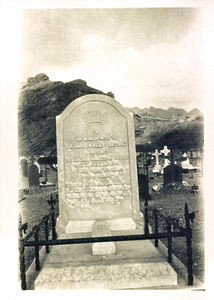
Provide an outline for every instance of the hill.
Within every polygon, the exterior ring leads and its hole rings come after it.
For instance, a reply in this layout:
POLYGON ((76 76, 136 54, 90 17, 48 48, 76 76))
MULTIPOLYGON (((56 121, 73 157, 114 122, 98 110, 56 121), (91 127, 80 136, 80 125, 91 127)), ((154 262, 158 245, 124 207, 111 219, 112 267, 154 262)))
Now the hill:
POLYGON ((192 149, 198 149, 202 150, 203 146, 204 127, 203 120, 203 116, 199 109, 194 109, 188 113, 184 109, 172 108, 172 107, 167 110, 152 107, 143 109, 135 107, 129 109, 134 115, 135 124, 136 144, 145 146, 145 149, 149 150, 149 149, 153 150, 156 148, 166 145, 169 147, 182 151, 186 151, 192 149))
MULTIPOLYGON (((46 155, 50 155, 51 152, 56 149, 56 126, 55 117, 61 113, 70 103, 81 96, 89 94, 101 94, 108 95, 114 98, 114 96, 111 92, 106 94, 101 91, 87 85, 86 81, 79 79, 66 83, 59 81, 54 82, 49 79, 47 75, 42 73, 28 79, 21 89, 19 96, 18 112, 19 128, 19 156, 46 155)), ((172 107, 167 110, 152 107, 142 109, 135 107, 127 109, 134 114, 135 128, 136 144, 144 145, 146 146, 150 145, 153 149, 163 145, 171 146, 183 150, 193 148, 203 148, 203 117, 201 113, 197 108, 188 113, 184 109, 172 108, 172 107)))
MULTIPOLYGON (((56 130, 55 117, 59 114, 73 101, 81 96, 89 94, 104 94, 103 92, 88 86, 86 82, 80 79, 65 83, 58 81, 54 82, 50 81, 47 75, 43 74, 39 74, 34 77, 28 79, 24 84, 20 92, 18 109, 19 131, 19 155, 22 156, 40 155, 42 154, 47 155, 56 148, 56 130)), ((112 93, 107 94, 113 97, 112 93)))
POLYGON ((128 107, 129 111, 136 115, 138 115, 141 117, 153 117, 163 119, 169 120, 167 119, 173 119, 179 121, 179 120, 183 120, 191 118, 203 118, 203 115, 198 108, 196 108, 192 109, 189 113, 184 109, 182 108, 177 108, 171 107, 166 110, 161 108, 156 108, 151 106, 150 108, 146 108, 142 109, 137 107, 129 108, 128 107))

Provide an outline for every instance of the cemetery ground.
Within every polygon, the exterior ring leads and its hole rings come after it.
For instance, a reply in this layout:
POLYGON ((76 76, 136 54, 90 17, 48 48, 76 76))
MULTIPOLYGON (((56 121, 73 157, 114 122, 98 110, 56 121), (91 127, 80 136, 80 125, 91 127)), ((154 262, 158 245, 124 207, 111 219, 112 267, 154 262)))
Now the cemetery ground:
MULTIPOLYGON (((151 199, 149 202, 149 207, 156 208, 164 215, 174 217, 179 220, 180 225, 184 225, 185 220, 184 217, 184 206, 187 201, 190 212, 195 211, 195 218, 192 224, 193 238, 192 237, 193 260, 193 272, 202 282, 204 275, 204 233, 203 198, 200 182, 201 178, 200 174, 194 174, 193 178, 191 178, 190 174, 183 174, 183 180, 187 182, 189 186, 177 188, 168 188, 164 190, 156 192, 152 191, 152 187, 157 183, 163 183, 163 177, 150 173, 150 180, 149 184, 151 199), (194 184, 199 184, 199 190, 196 194, 191 193, 191 186, 194 184)), ((19 199, 19 207, 23 223, 27 222, 28 224, 27 234, 30 232, 34 225, 38 224, 45 215, 49 213, 50 208, 47 202, 50 198, 50 194, 57 194, 57 188, 53 186, 52 187, 32 188, 29 190, 29 194, 22 195, 19 199)), ((185 238, 173 238, 173 253, 186 265, 186 247, 185 238)), ((34 257, 34 247, 25 249, 26 262, 27 269, 32 262, 34 257)), ((141 209, 143 209, 144 203, 141 198, 141 209)), ((56 205, 56 210, 58 209, 58 205, 56 205)), ((167 241, 163 240, 166 245, 167 241)))
MULTIPOLYGON (((158 175, 152 174, 152 171, 149 175, 150 179, 149 185, 149 189, 151 198, 148 202, 149 207, 155 208, 159 210, 163 215, 173 217, 178 220, 180 225, 185 226, 184 207, 186 202, 189 208, 189 212, 195 212, 195 217, 193 223, 191 223, 192 233, 193 268, 194 275, 198 277, 203 283, 204 279, 204 203, 202 187, 202 178, 200 172, 193 174, 193 179, 190 173, 183 174, 183 181, 187 182, 188 186, 173 187, 169 187, 161 190, 157 192, 152 191, 152 187, 156 184, 163 183, 163 177, 158 175), (194 184, 199 186, 199 190, 195 193, 192 193, 192 187, 194 184)), ((185 238, 181 237, 182 238, 173 238, 173 242, 172 246, 173 252, 186 266, 186 243, 185 238)), ((161 241, 167 246, 167 240, 165 239, 161 241)), ((143 203, 141 200, 141 211, 143 208, 143 203)))

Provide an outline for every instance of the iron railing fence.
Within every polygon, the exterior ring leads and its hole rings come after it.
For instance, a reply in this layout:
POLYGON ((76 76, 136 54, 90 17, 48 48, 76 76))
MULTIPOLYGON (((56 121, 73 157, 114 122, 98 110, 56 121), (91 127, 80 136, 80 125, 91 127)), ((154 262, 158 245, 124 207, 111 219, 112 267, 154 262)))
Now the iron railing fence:
POLYGON ((56 204, 56 201, 51 194, 51 199, 47 201, 51 207, 51 210, 49 214, 45 216, 39 224, 33 227, 32 231, 24 238, 22 232, 27 230, 27 223, 20 226, 19 231, 20 276, 21 280, 21 289, 27 290, 25 263, 25 247, 34 247, 35 259, 35 269, 40 271, 40 264, 39 251, 40 247, 45 246, 46 248, 46 253, 50 252, 49 246, 60 245, 80 244, 87 243, 112 242, 140 240, 154 240, 155 247, 158 247, 159 241, 161 239, 167 239, 168 243, 168 262, 172 263, 172 239, 178 237, 182 237, 186 238, 187 269, 187 282, 189 286, 193 285, 193 276, 192 245, 192 230, 190 224, 190 220, 192 223, 195 216, 194 212, 189 213, 187 202, 185 205, 185 209, 184 213, 185 219, 185 227, 181 226, 175 218, 167 217, 160 213, 157 209, 150 208, 146 204, 143 211, 144 217, 144 234, 130 235, 95 237, 64 239, 57 239, 56 226, 56 220, 54 208, 54 204, 56 204), (160 219, 164 220, 166 224, 165 231, 160 231, 160 219), (39 232, 44 225, 45 239, 39 239, 39 232), (149 210, 153 215, 153 227, 149 223, 149 210), (49 232, 52 231, 52 238, 49 240, 49 232), (33 236, 35 240, 28 240, 33 236), (149 228, 153 228, 152 232, 149 228))

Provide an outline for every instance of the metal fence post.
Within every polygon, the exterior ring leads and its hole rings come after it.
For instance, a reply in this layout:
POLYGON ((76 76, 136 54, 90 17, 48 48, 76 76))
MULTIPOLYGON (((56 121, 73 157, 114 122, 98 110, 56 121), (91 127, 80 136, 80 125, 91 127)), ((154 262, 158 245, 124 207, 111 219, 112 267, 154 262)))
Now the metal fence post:
POLYGON ((52 229, 52 240, 56 240, 57 239, 57 235, 55 225, 56 227, 55 215, 54 208, 54 204, 56 204, 56 200, 54 199, 53 198, 52 193, 50 196, 50 200, 47 200, 48 203, 51 208, 51 213, 52 229))
POLYGON ((190 219, 193 223, 194 216, 195 218, 195 214, 194 212, 190 213, 189 212, 187 203, 185 203, 185 211, 186 233, 186 238, 187 256, 187 261, 188 279, 188 285, 193 285, 193 268, 192 251, 192 232, 190 224, 190 219))
POLYGON ((20 269, 21 287, 22 290, 26 290, 27 289, 26 278, 25 262, 24 247, 24 241, 22 232, 23 230, 25 234, 28 227, 28 223, 21 224, 21 220, 20 223, 18 230, 19 230, 19 257, 20 269))
POLYGON ((156 208, 154 211, 154 218, 155 232, 155 247, 158 247, 158 216, 156 208))
POLYGON ((52 239, 55 240, 57 239, 56 229, 55 226, 56 225, 55 218, 55 214, 53 209, 51 217, 52 219, 52 239))
POLYGON ((167 221, 167 225, 168 241, 168 261, 169 263, 172 262, 172 242, 171 229, 171 225, 169 221, 167 221))
MULTIPOLYGON (((37 272, 39 269, 40 271, 40 267, 39 254, 39 246, 35 246, 35 263, 37 272)), ((37 242, 39 238, 39 228, 38 226, 34 226, 34 228, 33 228, 35 231, 34 238, 35 242, 37 242)))
POLYGON ((144 213, 145 211, 144 216, 145 218, 144 223, 145 221, 144 227, 145 235, 148 235, 149 233, 148 218, 148 205, 145 205, 144 213))
MULTIPOLYGON (((45 238, 47 242, 49 238, 48 220, 48 218, 46 215, 45 220, 45 238)), ((50 253, 49 245, 46 245, 46 253, 50 253)))
POLYGON ((21 237, 19 240, 19 253, 20 269, 21 285, 21 289, 24 290, 26 290, 27 289, 26 278, 25 264, 24 247, 24 241, 21 237))

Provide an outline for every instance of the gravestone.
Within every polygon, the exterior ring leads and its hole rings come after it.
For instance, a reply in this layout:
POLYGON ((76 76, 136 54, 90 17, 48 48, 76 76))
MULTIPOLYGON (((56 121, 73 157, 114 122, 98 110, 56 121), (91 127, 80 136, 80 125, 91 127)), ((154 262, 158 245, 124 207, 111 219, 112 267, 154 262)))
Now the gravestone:
POLYGON ((167 159, 168 155, 170 152, 170 150, 166 147, 168 146, 164 146, 164 147, 161 151, 160 149, 160 153, 164 154, 164 163, 161 168, 161 174, 164 174, 164 169, 168 166, 170 165, 170 161, 167 159))
POLYGON ((170 165, 164 168, 164 188, 171 185, 181 185, 182 183, 182 169, 180 166, 176 165, 175 166, 174 154, 174 150, 172 149, 170 153, 170 165))
POLYGON ((29 186, 39 186, 40 183, 39 178, 39 171, 37 166, 33 164, 32 164, 28 166, 28 174, 29 186))
POLYGON ((28 163, 26 159, 22 159, 20 163, 21 165, 22 176, 25 177, 29 176, 28 175, 28 163))
POLYGON ((168 165, 164 170, 164 187, 166 187, 170 185, 176 184, 181 185, 182 183, 182 168, 180 166, 176 165, 168 165))
MULTIPOLYGON (((110 236, 132 234, 139 234, 144 232, 143 219, 139 209, 139 202, 134 131, 132 115, 117 102, 108 96, 100 95, 88 95, 80 98, 71 103, 57 119, 57 153, 59 200, 59 211, 60 215, 57 221, 57 232, 60 238, 110 236)), ((160 286, 177 284, 177 275, 170 265, 150 240, 144 241, 137 241, 105 242, 89 244, 82 244, 54 246, 34 284, 35 289, 122 289, 160 286)))
POLYGON ((19 188, 20 190, 24 190, 29 188, 28 171, 28 164, 27 159, 24 158, 20 160, 20 170, 19 177, 20 175, 19 180, 19 188))
POLYGON ((160 152, 164 154, 164 163, 163 168, 167 167, 169 164, 169 159, 168 161, 167 157, 170 152, 170 150, 166 147, 168 146, 164 146, 164 147, 160 152))
POLYGON ((135 143, 133 119, 132 115, 115 100, 107 96, 99 95, 88 95, 80 98, 71 103, 56 119, 57 125, 57 153, 58 171, 59 205, 60 215, 57 221, 58 231, 67 233, 82 232, 90 232, 95 221, 101 220, 105 220, 111 231, 112 230, 134 229, 136 227, 135 220, 140 217, 136 161, 135 143))
POLYGON ((189 159, 187 155, 184 155, 187 153, 184 153, 183 156, 183 157, 187 159, 183 161, 182 160, 181 165, 183 170, 185 171, 186 169, 186 171, 190 170, 194 170, 195 169, 192 164, 191 164, 189 159))
POLYGON ((152 171, 154 173, 160 173, 161 169, 161 165, 159 163, 159 156, 161 155, 160 151, 159 153, 157 148, 154 153, 151 155, 155 156, 156 160, 155 165, 152 171))

